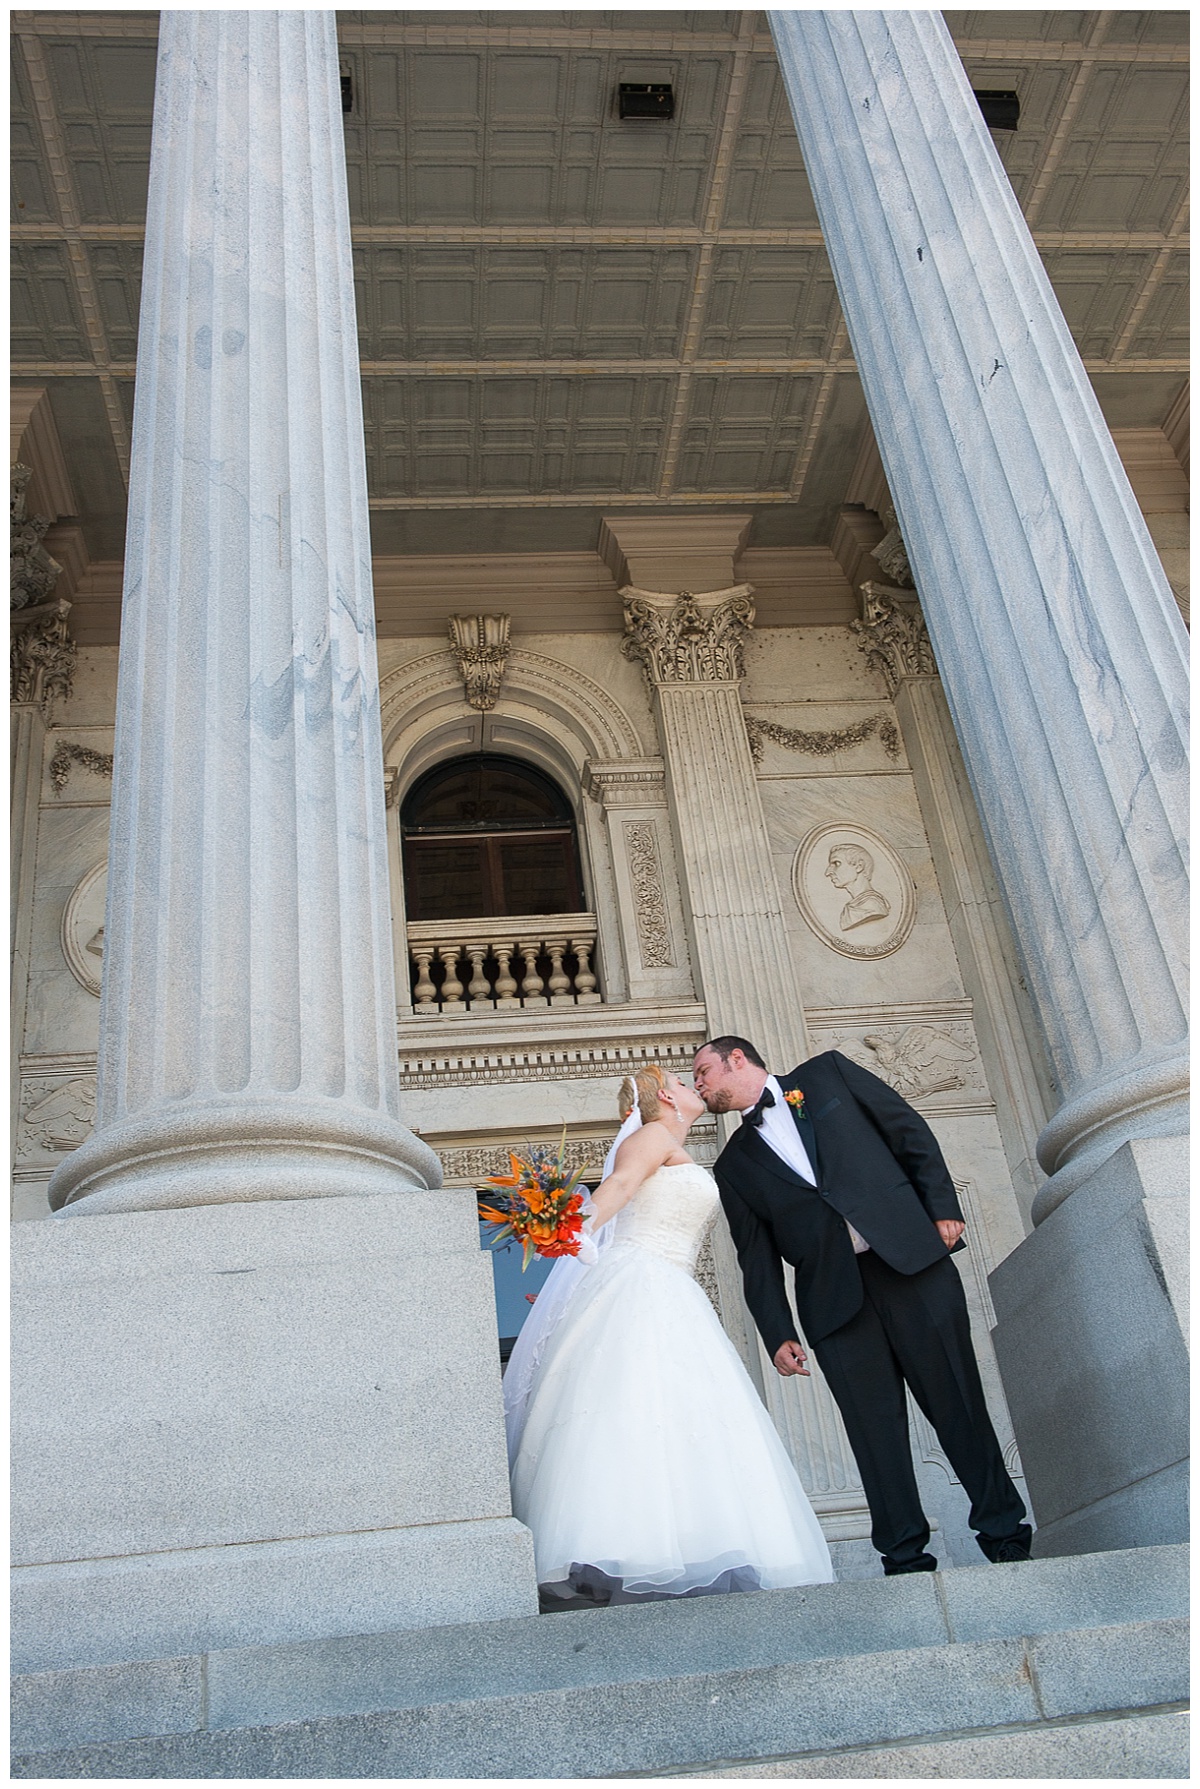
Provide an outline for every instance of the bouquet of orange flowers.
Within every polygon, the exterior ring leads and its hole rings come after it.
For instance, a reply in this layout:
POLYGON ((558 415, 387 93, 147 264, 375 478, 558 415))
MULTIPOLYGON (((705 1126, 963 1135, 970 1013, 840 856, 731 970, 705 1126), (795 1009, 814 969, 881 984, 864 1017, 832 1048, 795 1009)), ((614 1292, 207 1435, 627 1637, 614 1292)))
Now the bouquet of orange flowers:
POLYGON ((569 1172, 565 1163, 565 1129, 556 1155, 544 1147, 528 1147, 525 1154, 510 1152, 511 1175, 490 1178, 486 1189, 478 1193, 479 1218, 496 1227, 488 1245, 495 1249, 514 1237, 522 1243, 522 1273, 536 1254, 546 1257, 577 1256, 581 1248, 584 1195, 578 1188, 588 1164, 569 1172))

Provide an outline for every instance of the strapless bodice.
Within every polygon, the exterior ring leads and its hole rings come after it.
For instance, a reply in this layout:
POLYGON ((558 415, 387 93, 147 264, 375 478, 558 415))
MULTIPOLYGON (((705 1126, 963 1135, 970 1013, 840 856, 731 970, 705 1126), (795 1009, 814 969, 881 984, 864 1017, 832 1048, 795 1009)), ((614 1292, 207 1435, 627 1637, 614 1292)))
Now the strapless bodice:
POLYGON ((614 1219, 614 1245, 632 1244, 657 1255, 692 1275, 704 1236, 720 1202, 714 1177, 697 1163, 663 1166, 647 1179, 614 1219))

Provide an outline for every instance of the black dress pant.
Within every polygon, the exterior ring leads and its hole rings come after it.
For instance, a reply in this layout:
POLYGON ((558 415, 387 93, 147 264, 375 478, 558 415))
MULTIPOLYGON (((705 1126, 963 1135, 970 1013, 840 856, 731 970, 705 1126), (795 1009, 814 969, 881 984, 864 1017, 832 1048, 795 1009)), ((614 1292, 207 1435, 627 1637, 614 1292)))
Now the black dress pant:
POLYGON ((872 1251, 856 1257, 865 1290, 862 1307, 850 1321, 812 1347, 841 1413, 861 1475, 872 1519, 872 1540, 888 1572, 927 1569, 930 1530, 920 1502, 910 1447, 905 1383, 930 1424, 970 1500, 969 1522, 988 1557, 999 1543, 1019 1534, 1028 1543, 1024 1505, 1009 1475, 988 1414, 971 1341, 966 1301, 959 1276, 949 1256, 915 1275, 900 1275, 872 1251))

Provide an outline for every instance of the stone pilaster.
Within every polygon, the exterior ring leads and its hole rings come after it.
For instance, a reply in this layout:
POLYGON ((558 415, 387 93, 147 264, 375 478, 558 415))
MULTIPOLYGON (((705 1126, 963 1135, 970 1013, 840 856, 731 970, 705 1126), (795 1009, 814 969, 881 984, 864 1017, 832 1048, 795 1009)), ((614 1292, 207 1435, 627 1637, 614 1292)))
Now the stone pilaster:
MULTIPOLYGON (((662 749, 667 798, 687 914, 696 991, 705 1004, 709 1033, 733 1032, 754 1040, 774 1069, 788 1068, 810 1054, 800 982, 791 952, 740 699, 744 640, 754 621, 752 588, 728 582, 703 594, 624 587, 620 591, 625 607, 624 653, 641 664, 651 692, 662 749)), ((713 1252, 723 1318, 813 1496, 831 1540, 859 1537, 868 1532, 861 1486, 833 1401, 817 1369, 811 1381, 781 1380, 767 1359, 745 1307, 733 1245, 723 1225, 715 1234, 713 1252)), ((639 518, 636 533, 627 539, 624 520, 607 523, 610 562, 658 565, 660 576, 671 569, 647 519, 639 518)), ((744 518, 728 518, 725 537, 704 541, 707 570, 730 577, 744 518)))
POLYGON ((940 670, 1063 1099, 1039 1146, 1050 1180, 1035 1215, 1044 1216, 1130 1135, 1177 1133, 1186 1124, 1183 971, 1188 906, 1181 846, 1185 824, 1185 635, 1170 591, 1093 393, 941 17, 933 12, 774 12, 770 19, 861 377, 940 670))
POLYGON ((400 1122, 379 705, 356 325, 332 14, 269 12, 167 14, 162 31, 146 241, 121 644, 97 1123, 93 1136, 55 1175, 50 1200, 93 1212, 436 1186, 437 1160, 400 1122))
POLYGON ((1184 1538, 1187 1442, 1186 1363, 1176 1286, 1163 1261, 1173 1253, 1187 1123, 1186 635, 1160 563, 1081 362, 941 16, 928 11, 776 11, 769 16, 849 334, 954 724, 1062 1102, 1040 1136, 1038 1155, 1050 1178, 1032 1208, 1040 1227, 993 1273, 997 1351, 1045 1552, 1070 1552, 1184 1538))
POLYGON ((668 798, 690 918, 694 963, 712 1032, 735 1032, 753 1039, 773 1066, 789 1067, 808 1053, 799 983, 785 935, 784 918, 740 702, 743 637, 754 621, 750 586, 742 584, 702 595, 654 593, 625 586, 625 654, 641 662, 653 697, 662 745, 668 798))
POLYGON ((916 593, 899 588, 887 589, 868 580, 859 589, 863 617, 853 625, 867 660, 887 683, 913 776, 964 985, 973 1002, 975 1026, 1023 1222, 1028 1229, 1033 1201, 1043 1180, 1036 1161, 1036 1142, 1054 1102, 1043 1040, 1021 984, 1020 964, 987 851, 916 593))

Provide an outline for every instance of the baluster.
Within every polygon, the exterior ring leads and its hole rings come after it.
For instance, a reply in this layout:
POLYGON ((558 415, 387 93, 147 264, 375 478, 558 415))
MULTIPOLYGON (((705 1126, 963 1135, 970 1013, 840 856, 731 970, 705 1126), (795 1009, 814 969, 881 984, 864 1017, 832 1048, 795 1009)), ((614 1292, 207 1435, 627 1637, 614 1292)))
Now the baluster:
POLYGON ((471 964, 472 973, 468 988, 472 1008, 492 1006, 491 993, 491 984, 484 971, 483 964, 489 946, 471 943, 466 948, 471 964))
POLYGON ((499 972, 495 983, 496 1005, 498 1009, 518 1008, 521 1004, 517 994, 518 985, 510 972, 510 961, 515 947, 507 942, 497 942, 492 946, 499 965, 499 972))
POLYGON ((436 989, 429 973, 430 964, 434 954, 433 946, 413 946, 411 952, 417 967, 417 978, 413 991, 418 1010, 431 1011, 435 1009, 436 1001, 436 989))
POLYGON ((542 948, 541 940, 518 940, 517 950, 524 962, 525 972, 521 984, 524 1005, 528 1006, 549 1004, 543 994, 544 982, 537 969, 537 960, 542 948))
POLYGON ((592 941, 584 939, 573 939, 569 947, 575 952, 578 962, 575 983, 578 1004, 598 1004, 602 1002, 602 997, 596 990, 597 979, 590 967, 589 959, 592 941))
POLYGON ((455 944, 437 946, 438 954, 445 967, 445 975, 441 991, 441 1011, 446 1012, 466 1012, 466 1004, 462 998, 464 990, 463 985, 457 976, 457 965, 460 954, 460 946, 455 944))
POLYGON ((567 945, 566 937, 546 939, 545 948, 551 958, 551 971, 548 982, 550 993, 550 1004, 575 1004, 571 989, 571 981, 563 966, 563 959, 567 945))

